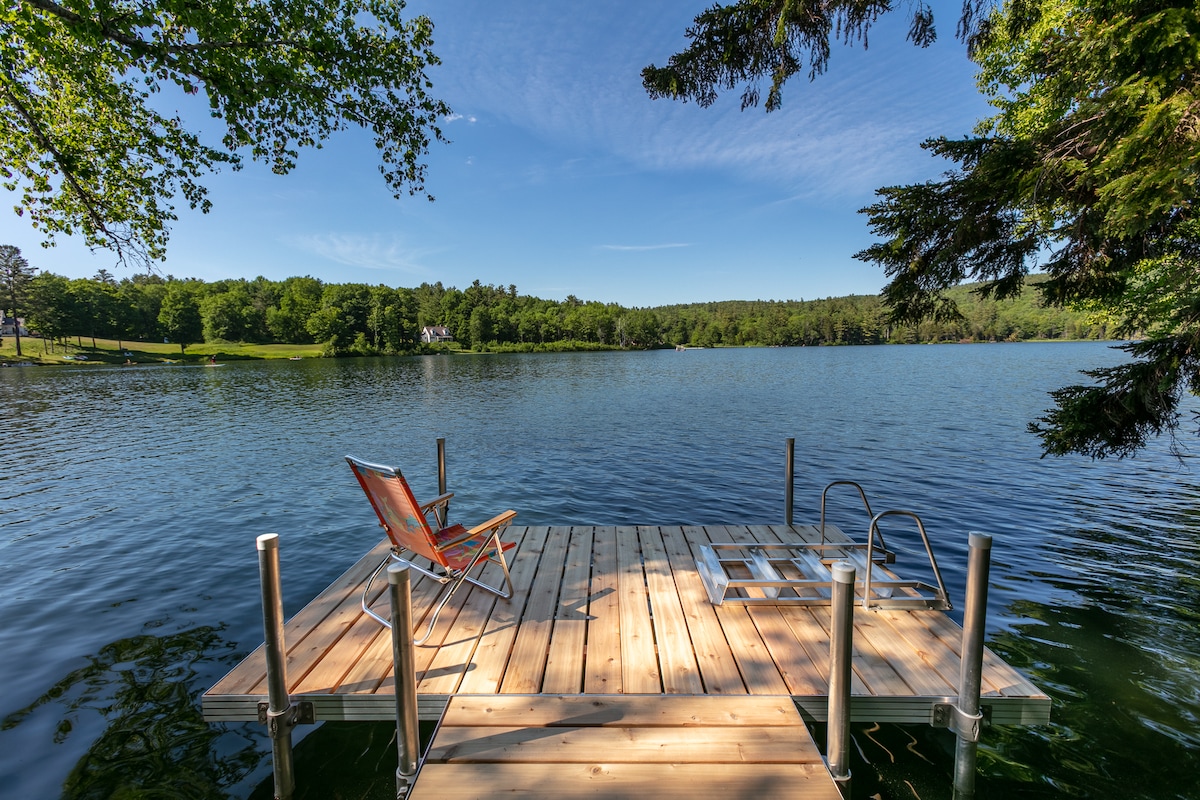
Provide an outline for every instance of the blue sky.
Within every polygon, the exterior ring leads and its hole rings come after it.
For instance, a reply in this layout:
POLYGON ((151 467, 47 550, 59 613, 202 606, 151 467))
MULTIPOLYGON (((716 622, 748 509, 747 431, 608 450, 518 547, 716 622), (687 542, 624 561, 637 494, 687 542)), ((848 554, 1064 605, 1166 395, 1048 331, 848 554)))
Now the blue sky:
MULTIPOLYGON (((736 299, 807 299, 878 291, 885 281, 880 269, 851 257, 873 241, 860 208, 871 202, 876 187, 936 178, 946 167, 917 146, 927 136, 966 134, 989 109, 974 87, 974 70, 953 34, 960 3, 933 1, 940 41, 924 51, 904 42, 906 7, 871 31, 871 47, 835 45, 828 72, 811 83, 802 75, 786 85, 781 111, 740 110, 737 90, 708 108, 645 96, 639 72, 684 47, 684 30, 707 2, 612 0, 601 4, 547 0, 413 0, 408 10, 432 17, 440 65, 431 74, 436 93, 456 112, 442 127, 451 144, 432 146, 426 187, 437 199, 393 199, 379 176, 373 144, 362 132, 342 133, 322 150, 302 153, 298 169, 280 177, 258 164, 212 176, 207 181, 215 208, 207 216, 181 208, 161 273, 206 279, 309 275, 328 281, 412 286, 437 281, 462 288, 476 279, 547 299, 577 298, 637 306, 736 299)), ((111 254, 65 239, 48 251, 24 221, 10 213, 0 217, 0 243, 18 245, 32 266, 72 277, 91 276, 102 267, 124 277, 111 254)))

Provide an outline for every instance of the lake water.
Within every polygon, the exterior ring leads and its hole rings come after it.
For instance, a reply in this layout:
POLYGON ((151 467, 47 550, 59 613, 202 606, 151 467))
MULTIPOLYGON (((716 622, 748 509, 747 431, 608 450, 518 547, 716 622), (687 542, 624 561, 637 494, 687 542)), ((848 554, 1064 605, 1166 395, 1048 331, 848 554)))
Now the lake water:
MULTIPOLYGON (((968 530, 994 535, 988 644, 1053 696, 1053 723, 1040 728, 990 728, 980 751, 979 797, 1196 798, 1200 757, 1200 479, 1193 456, 1174 457, 1162 441, 1134 461, 1043 460, 1025 426, 1050 404, 1045 392, 1080 379, 1076 371, 1125 358, 1101 343, 781 349, 244 362, 219 367, 0 369, 0 428, 4 445, 0 490, 0 798, 255 798, 271 796, 268 741, 258 725, 207 725, 200 717, 198 696, 262 639, 254 539, 263 532, 280 532, 285 611, 290 616, 378 540, 379 528, 341 457, 346 453, 403 466, 420 497, 436 490, 436 437, 445 437, 455 517, 465 519, 513 506, 523 524, 703 524, 782 522, 785 439, 796 438, 796 522, 816 521, 821 488, 834 479, 855 479, 866 487, 876 510, 905 507, 923 516, 956 604, 961 607, 968 530)), ((923 726, 854 726, 856 798, 949 798, 953 739, 923 726)), ((396 758, 388 724, 328 724, 306 732, 297 754, 302 797, 390 798, 396 758)), ((848 495, 831 497, 835 519, 861 516, 848 495)), ((903 545, 902 521, 888 539, 903 545)))

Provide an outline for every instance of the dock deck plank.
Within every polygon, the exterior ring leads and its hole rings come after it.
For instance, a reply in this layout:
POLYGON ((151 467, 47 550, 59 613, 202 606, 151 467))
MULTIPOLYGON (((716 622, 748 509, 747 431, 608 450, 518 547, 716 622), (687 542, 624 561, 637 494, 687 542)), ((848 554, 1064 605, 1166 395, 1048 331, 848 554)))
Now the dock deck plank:
POLYGON ((525 612, 519 625, 500 691, 504 693, 536 693, 540 691, 546 665, 546 655, 549 646, 570 537, 570 528, 550 528, 542 552, 542 563, 536 574, 525 605, 525 612))
POLYGON ((576 527, 571 529, 566 562, 563 573, 562 591, 555 612, 553 635, 550 642, 542 691, 549 694, 573 694, 582 691, 589 612, 588 613, 593 529, 589 527, 576 527))
POLYGON ((585 657, 584 693, 597 694, 622 693, 622 651, 620 629, 620 604, 619 600, 617 539, 615 528, 606 535, 594 537, 592 574, 590 588, 588 633, 585 657))
POLYGON ((458 691, 465 693, 497 693, 503 683, 521 623, 547 540, 552 530, 546 527, 527 528, 517 548, 508 554, 510 570, 513 582, 513 597, 506 601, 498 599, 494 605, 482 637, 475 650, 469 669, 464 674, 458 691))
POLYGON ((707 694, 746 694, 746 688, 729 642, 720 626, 715 607, 711 604, 696 569, 685 528, 672 528, 663 532, 663 539, 686 625, 707 694))
POLYGON ((617 579, 619 602, 620 633, 619 637, 622 656, 622 691, 631 694, 659 694, 662 688, 650 610, 646 576, 643 568, 641 546, 637 528, 620 526, 617 530, 617 579))
POLYGON ((698 667, 696 654, 689 638, 684 612, 665 547, 662 531, 655 527, 639 527, 650 608, 654 610, 652 622, 660 662, 663 691, 668 694, 704 694, 704 687, 698 667))
POLYGON ((412 800, 439 798, 485 798, 510 795, 526 797, 687 798, 774 797, 798 800, 839 800, 840 796, 797 709, 788 697, 746 697, 678 695, 640 696, 508 696, 479 698, 459 695, 450 701, 409 795, 412 800))
MULTIPOLYGON (((519 545, 509 553, 516 594, 508 601, 473 586, 464 586, 444 611, 427 646, 417 648, 418 702, 422 719, 437 719, 453 695, 537 694, 726 696, 735 701, 748 695, 791 696, 808 719, 823 722, 827 700, 829 608, 823 606, 710 604, 695 565, 698 546, 710 543, 812 541, 820 536, 812 526, 626 526, 514 527, 505 536, 519 545)), ((388 550, 382 541, 285 624, 289 690, 295 699, 312 701, 317 720, 395 718, 390 634, 358 608, 362 584, 388 550)), ((856 608, 852 719, 867 721, 927 722, 931 704, 956 693, 962 630, 942 611, 856 608)), ((996 723, 1037 724, 1049 720, 1050 700, 1024 676, 987 649, 983 674, 984 702, 996 723)), ((202 700, 204 718, 215 721, 257 720, 257 705, 266 697, 264 656, 261 646, 206 692, 202 700)), ((423 577, 413 583, 414 620, 424 618, 442 587, 423 577)), ((387 611, 386 581, 377 581, 376 610, 387 611)), ((487 578, 499 580, 499 568, 489 564, 487 578)), ((841 532, 829 527, 827 537, 844 542, 841 532)))

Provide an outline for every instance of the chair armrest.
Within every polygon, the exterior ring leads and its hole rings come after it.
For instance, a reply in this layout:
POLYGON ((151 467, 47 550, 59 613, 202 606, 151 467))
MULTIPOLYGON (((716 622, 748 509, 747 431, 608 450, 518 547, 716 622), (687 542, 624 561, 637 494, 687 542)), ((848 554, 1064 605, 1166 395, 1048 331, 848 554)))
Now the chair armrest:
POLYGON ((475 526, 469 530, 464 528, 460 533, 453 538, 439 543, 439 550, 443 550, 469 540, 476 538, 482 533, 491 533, 498 537, 498 532, 506 527, 517 514, 516 510, 508 510, 479 525, 475 526))
POLYGON ((429 513, 431 509, 447 504, 454 496, 454 492, 447 492, 421 505, 420 509, 423 514, 429 513))
POLYGON ((497 515, 488 521, 470 528, 468 533, 472 535, 487 531, 495 531, 508 525, 517 514, 516 510, 508 510, 497 515))
POLYGON ((507 510, 487 521, 469 529, 469 533, 473 535, 487 531, 495 531, 508 525, 517 514, 516 510, 507 510))

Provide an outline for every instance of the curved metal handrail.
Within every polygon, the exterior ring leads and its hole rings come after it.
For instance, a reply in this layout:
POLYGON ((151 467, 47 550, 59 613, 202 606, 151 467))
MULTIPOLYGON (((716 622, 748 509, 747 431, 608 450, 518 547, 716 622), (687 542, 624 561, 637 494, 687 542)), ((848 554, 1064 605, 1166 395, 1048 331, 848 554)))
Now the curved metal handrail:
MULTIPOLYGON (((866 560, 863 588, 863 608, 870 608, 871 591, 870 587, 872 564, 872 556, 874 535, 879 532, 878 523, 881 518, 888 516, 906 516, 912 518, 916 523, 925 547, 938 588, 939 599, 944 603, 947 610, 952 607, 946 588, 921 519, 915 512, 903 510, 887 510, 873 516, 868 533, 866 560)), ((882 534, 880 538, 882 543, 882 534)))
MULTIPOLYGON (((873 513, 869 504, 866 494, 861 485, 856 482, 848 480, 838 480, 830 483, 822 490, 820 509, 820 525, 821 543, 823 546, 826 542, 825 534, 826 502, 826 495, 830 488, 840 485, 845 485, 852 486, 858 490, 864 504, 868 517, 873 517, 873 513)), ((887 549, 880 531, 880 549, 887 553, 887 549)))

